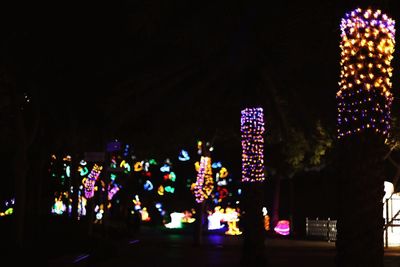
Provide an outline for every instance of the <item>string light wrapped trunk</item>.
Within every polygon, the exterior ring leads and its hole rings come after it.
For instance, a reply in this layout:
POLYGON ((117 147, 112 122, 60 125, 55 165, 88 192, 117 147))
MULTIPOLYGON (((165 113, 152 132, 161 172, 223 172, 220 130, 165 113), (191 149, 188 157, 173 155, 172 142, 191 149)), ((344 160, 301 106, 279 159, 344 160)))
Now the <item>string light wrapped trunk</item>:
POLYGON ((247 108, 241 111, 241 126, 242 148, 242 182, 260 182, 264 181, 265 177, 264 172, 264 141, 263 135, 265 130, 264 125, 263 108, 247 108))
POLYGON ((388 134, 390 127, 390 110, 393 98, 392 94, 390 90, 392 86, 390 79, 393 69, 390 64, 393 56, 395 42, 394 38, 395 34, 394 21, 378 10, 374 12, 370 9, 363 11, 359 8, 346 14, 341 23, 341 41, 340 45, 341 51, 339 92, 337 92, 338 110, 338 127, 337 129, 339 138, 366 130, 371 129, 384 135, 388 134))
POLYGON ((339 90, 336 95, 338 105, 337 132, 338 139, 336 158, 333 162, 338 182, 338 211, 336 252, 336 266, 364 266, 379 267, 383 266, 383 230, 384 222, 382 216, 383 208, 382 199, 384 194, 383 187, 385 175, 383 161, 384 155, 389 151, 385 142, 390 134, 392 95, 390 91, 392 85, 390 80, 393 70, 391 66, 394 50, 395 22, 379 10, 374 11, 370 9, 364 10, 358 8, 345 15, 341 22, 341 53, 339 90))

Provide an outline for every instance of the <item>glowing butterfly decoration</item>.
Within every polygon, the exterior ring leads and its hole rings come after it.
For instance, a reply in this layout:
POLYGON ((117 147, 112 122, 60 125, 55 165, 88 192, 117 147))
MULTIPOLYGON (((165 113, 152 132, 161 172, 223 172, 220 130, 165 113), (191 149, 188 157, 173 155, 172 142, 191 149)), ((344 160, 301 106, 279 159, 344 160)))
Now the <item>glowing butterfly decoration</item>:
POLYGON ((0 217, 8 215, 12 215, 14 210, 13 210, 12 206, 11 208, 9 208, 4 212, 0 212, 0 217))
POLYGON ((144 185, 144 189, 148 191, 154 190, 153 189, 153 185, 150 180, 146 180, 145 184, 144 185))
POLYGON ((169 179, 173 182, 175 182, 176 178, 176 176, 174 172, 170 172, 169 177, 169 179))
POLYGON ((130 167, 129 163, 128 163, 124 160, 122 160, 120 164, 120 167, 125 169, 125 172, 128 173, 131 171, 131 167, 130 167))
POLYGON ((89 172, 88 168, 86 166, 84 167, 79 166, 78 168, 78 172, 79 171, 81 176, 86 176, 89 172))
POLYGON ((165 227, 172 229, 181 228, 182 228, 182 219, 184 216, 184 214, 182 213, 174 212, 170 214, 171 220, 171 222, 166 224, 165 223, 165 227))
POLYGON ((161 184, 158 188, 158 189, 157 193, 162 196, 164 195, 164 188, 161 184))
POLYGON ((139 172, 143 170, 143 162, 136 162, 134 166, 134 170, 135 172, 139 172))
POLYGON ((227 177, 229 173, 228 172, 226 168, 224 167, 222 167, 219 172, 219 178, 223 179, 227 177))
POLYGON ((227 183, 226 179, 222 180, 221 180, 217 182, 217 185, 220 186, 226 186, 227 184, 227 183))
POLYGON ((274 229, 275 232, 281 235, 283 235, 285 236, 290 234, 290 224, 288 220, 279 220, 277 224, 274 229))
POLYGON ((157 165, 157 163, 155 159, 150 159, 149 162, 150 165, 157 165))
POLYGON ((172 193, 174 193, 175 189, 176 188, 169 186, 167 186, 164 188, 165 192, 172 193))
POLYGON ((161 168, 160 166, 160 171, 163 172, 170 172, 170 166, 168 164, 164 164, 161 168))
POLYGON ((212 168, 214 169, 221 168, 222 167, 222 163, 220 162, 216 162, 212 163, 212 168))
POLYGON ((190 157, 187 151, 182 149, 178 157, 179 160, 182 161, 186 161, 190 160, 190 157))

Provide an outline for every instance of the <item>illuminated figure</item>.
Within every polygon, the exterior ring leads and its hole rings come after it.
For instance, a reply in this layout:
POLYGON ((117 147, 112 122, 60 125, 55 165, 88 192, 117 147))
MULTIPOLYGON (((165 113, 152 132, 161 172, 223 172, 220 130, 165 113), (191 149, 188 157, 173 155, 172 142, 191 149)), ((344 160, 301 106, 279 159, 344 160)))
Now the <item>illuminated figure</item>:
POLYGON ((225 213, 224 219, 227 223, 228 221, 228 227, 229 229, 224 233, 227 235, 238 235, 242 234, 242 233, 237 226, 237 222, 239 221, 239 216, 237 211, 233 208, 227 207, 225 213))
POLYGON ((208 230, 213 230, 220 229, 224 227, 225 226, 221 224, 222 219, 223 221, 224 215, 223 210, 220 206, 216 206, 214 209, 214 211, 212 214, 208 215, 208 230))
POLYGON ((143 221, 147 222, 151 220, 151 219, 148 212, 146 207, 142 207, 144 208, 141 210, 140 210, 142 221, 143 221))
POLYGON ((182 220, 185 215, 182 213, 174 212, 170 214, 171 220, 171 222, 166 224, 165 223, 165 227, 172 229, 178 228, 182 228, 182 220))
POLYGON ((270 229, 270 218, 268 214, 267 208, 265 207, 263 207, 262 211, 264 218, 264 229, 267 231, 271 230, 270 229))

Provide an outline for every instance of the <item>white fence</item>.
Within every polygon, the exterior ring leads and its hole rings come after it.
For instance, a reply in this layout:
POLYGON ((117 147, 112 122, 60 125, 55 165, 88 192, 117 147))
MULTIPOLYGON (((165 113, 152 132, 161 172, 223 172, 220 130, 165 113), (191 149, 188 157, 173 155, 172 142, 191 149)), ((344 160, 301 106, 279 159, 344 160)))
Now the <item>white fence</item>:
POLYGON ((330 217, 326 220, 321 220, 317 218, 315 220, 311 220, 308 218, 306 218, 306 236, 310 238, 321 240, 325 240, 329 242, 332 241, 336 241, 336 232, 337 234, 336 225, 337 221, 335 220, 330 220, 330 217))

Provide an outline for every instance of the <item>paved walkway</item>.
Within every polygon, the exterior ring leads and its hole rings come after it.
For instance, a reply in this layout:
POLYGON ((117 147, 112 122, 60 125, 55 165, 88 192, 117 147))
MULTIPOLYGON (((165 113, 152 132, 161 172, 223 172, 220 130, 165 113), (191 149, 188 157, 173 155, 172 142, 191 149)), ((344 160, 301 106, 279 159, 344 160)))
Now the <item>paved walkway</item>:
MULTIPOLYGON (((129 238, 123 238, 95 251, 85 251, 50 260, 49 266, 59 267, 74 266, 124 267, 141 266, 145 267, 160 266, 231 266, 240 266, 242 236, 228 236, 218 233, 204 235, 202 245, 194 246, 191 234, 177 231, 157 230, 144 228, 137 236, 129 238)), ((294 240, 283 238, 267 238, 265 254, 268 260, 268 266, 281 267, 296 266, 319 267, 334 267, 335 244, 331 242, 302 240, 294 240)), ((385 267, 400 267, 400 248, 385 249, 385 267)))

